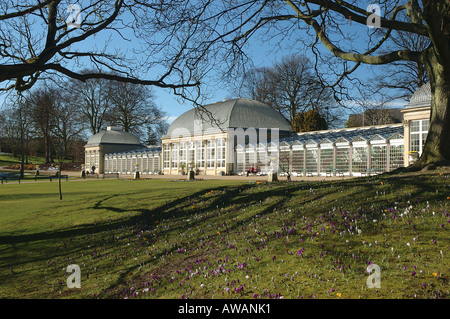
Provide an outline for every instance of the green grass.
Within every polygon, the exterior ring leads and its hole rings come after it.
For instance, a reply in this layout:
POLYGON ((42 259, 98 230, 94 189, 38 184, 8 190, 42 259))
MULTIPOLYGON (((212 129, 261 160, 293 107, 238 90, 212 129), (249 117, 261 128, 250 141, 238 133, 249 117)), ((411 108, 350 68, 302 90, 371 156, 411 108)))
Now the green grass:
MULTIPOLYGON (((12 154, 6 153, 1 153, 0 156, 0 167, 3 166, 8 166, 12 164, 20 164, 21 162, 21 158, 19 154, 16 158, 12 154)), ((45 163, 45 158, 42 157, 28 156, 28 163, 31 164, 41 164, 45 163)))
POLYGON ((57 183, 0 184, 0 297, 7 298, 298 298, 449 298, 450 232, 450 178, 445 174, 416 176, 359 178, 345 181, 274 183, 251 183, 239 181, 102 180, 63 182, 64 199, 59 201, 57 183), (366 270, 370 262, 381 267, 381 289, 368 288, 366 282, 369 275, 366 270), (81 288, 68 288, 66 267, 75 263, 81 267, 81 288))

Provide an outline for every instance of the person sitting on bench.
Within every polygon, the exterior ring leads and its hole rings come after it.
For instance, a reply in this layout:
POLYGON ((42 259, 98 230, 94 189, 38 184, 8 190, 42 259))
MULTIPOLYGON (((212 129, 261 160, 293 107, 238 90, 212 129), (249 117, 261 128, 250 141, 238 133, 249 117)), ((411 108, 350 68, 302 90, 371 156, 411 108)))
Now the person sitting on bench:
POLYGON ((255 174, 259 171, 259 167, 256 167, 256 168, 252 166, 248 169, 247 174, 248 177, 249 175, 250 174, 255 174))

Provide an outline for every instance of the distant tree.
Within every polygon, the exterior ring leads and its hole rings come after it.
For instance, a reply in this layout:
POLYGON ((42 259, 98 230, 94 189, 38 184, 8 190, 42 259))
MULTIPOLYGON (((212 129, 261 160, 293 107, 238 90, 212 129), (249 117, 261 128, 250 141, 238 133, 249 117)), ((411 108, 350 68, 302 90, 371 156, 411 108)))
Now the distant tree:
POLYGON ((6 106, 2 111, 0 118, 0 124, 2 137, 8 141, 14 157, 20 152, 20 171, 19 169, 20 178, 24 178, 24 166, 27 161, 28 151, 28 142, 32 123, 30 115, 30 109, 25 98, 20 94, 12 94, 7 97, 6 102, 6 106))
MULTIPOLYGON (((88 129, 92 135, 99 133, 103 128, 105 130, 108 113, 111 109, 111 95, 112 89, 110 81, 105 79, 90 79, 83 82, 76 80, 72 80, 67 83, 66 90, 69 90, 68 94, 71 99, 73 104, 78 106, 78 111, 82 116, 83 122, 85 122, 88 129)), ((88 72, 87 70, 82 73, 88 72)))
POLYGON ((9 105, 2 109, 1 113, 0 118, 1 135, 7 147, 11 152, 14 158, 19 150, 19 138, 20 134, 18 126, 16 122, 16 115, 13 108, 9 105))
MULTIPOLYGON (((379 89, 381 84, 378 80, 373 83, 367 83, 363 85, 354 86, 357 92, 354 97, 353 104, 349 109, 353 110, 355 112, 349 115, 347 122, 345 123, 345 127, 355 127, 377 125, 382 125, 396 123, 401 123, 403 120, 403 116, 399 108, 393 108, 391 103, 393 99, 401 99, 401 95, 391 95, 391 96, 379 89)), ((400 93, 401 92, 405 93, 398 88, 400 93)), ((387 86, 385 89, 389 89, 387 86)))
POLYGON ((118 82, 110 82, 110 93, 108 98, 110 102, 110 106, 105 117, 107 122, 113 125, 122 127, 124 131, 132 133, 138 136, 143 140, 148 140, 152 139, 157 140, 160 134, 159 128, 166 122, 167 114, 158 107, 154 102, 154 96, 150 88, 146 86, 134 84, 118 82))
MULTIPOLYGON (((245 96, 269 105, 271 106, 276 104, 275 97, 276 99, 276 83, 272 80, 275 76, 273 69, 269 67, 262 67, 260 68, 255 68, 248 71, 243 74, 241 83, 239 83, 238 88, 235 88, 235 95, 241 96, 245 96)), ((235 81, 232 85, 236 85, 235 81)))
POLYGON ((294 120, 293 124, 295 132, 306 132, 311 131, 324 130, 328 129, 328 125, 326 120, 316 109, 312 109, 305 112, 299 113, 294 120))
POLYGON ((283 59, 272 67, 269 67, 256 69, 244 74, 242 87, 238 90, 238 94, 245 94, 253 99, 260 101, 276 109, 286 118, 290 125, 292 131, 297 131, 295 122, 298 115, 312 109, 320 110, 325 112, 328 105, 332 104, 332 96, 329 91, 323 86, 320 80, 315 76, 314 67, 310 59, 302 55, 292 55, 281 58, 283 59))
POLYGON ((169 124, 169 123, 165 120, 153 124, 149 123, 145 125, 143 130, 144 132, 142 136, 141 135, 141 140, 144 144, 149 145, 159 145, 161 142, 161 137, 165 134, 166 134, 168 129, 170 125, 169 124))
POLYGON ((29 105, 25 99, 21 96, 19 96, 16 101, 14 106, 15 114, 16 121, 19 134, 19 139, 21 154, 21 162, 19 174, 21 179, 25 178, 24 177, 25 163, 25 158, 28 154, 27 155, 28 150, 27 148, 28 136, 30 132, 32 121, 30 115, 29 105))
POLYGON ((28 104, 30 111, 30 115, 33 121, 34 130, 38 136, 42 138, 44 146, 45 159, 46 163, 54 163, 54 147, 53 134, 52 134, 55 123, 54 111, 57 107, 58 99, 58 90, 43 86, 32 91, 28 91, 25 97, 26 103, 28 104))
POLYGON ((54 107, 52 112, 53 118, 53 123, 52 132, 54 139, 55 150, 59 158, 67 159, 70 152, 70 148, 73 142, 78 139, 84 128, 82 121, 82 114, 79 112, 78 107, 72 100, 70 94, 67 90, 56 92, 54 107))
POLYGON ((5 140, 4 131, 5 124, 6 122, 3 110, 0 109, 0 152, 2 152, 2 148, 4 145, 5 140))
POLYGON ((381 125, 397 123, 402 123, 402 115, 400 109, 380 108, 375 108, 373 109, 369 109, 360 114, 350 114, 348 119, 346 123, 345 122, 345 127, 357 127, 375 125, 381 125))

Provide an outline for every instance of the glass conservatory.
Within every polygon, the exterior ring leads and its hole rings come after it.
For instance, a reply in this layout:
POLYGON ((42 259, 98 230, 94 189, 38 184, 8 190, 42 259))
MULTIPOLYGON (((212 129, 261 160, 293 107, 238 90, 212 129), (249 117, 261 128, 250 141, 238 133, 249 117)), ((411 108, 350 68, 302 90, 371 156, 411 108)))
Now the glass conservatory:
POLYGON ((402 124, 391 124, 393 125, 376 126, 300 133, 281 139, 277 142, 273 141, 266 144, 256 144, 237 145, 235 154, 236 168, 235 174, 245 174, 252 167, 256 167, 259 174, 264 175, 271 171, 276 171, 281 175, 289 173, 293 176, 356 176, 376 174, 393 170, 404 165, 404 141, 402 124))
POLYGON ((104 173, 108 174, 109 173, 132 174, 137 171, 146 174, 161 174, 161 147, 155 147, 153 148, 149 148, 126 152, 105 154, 104 159, 104 173))

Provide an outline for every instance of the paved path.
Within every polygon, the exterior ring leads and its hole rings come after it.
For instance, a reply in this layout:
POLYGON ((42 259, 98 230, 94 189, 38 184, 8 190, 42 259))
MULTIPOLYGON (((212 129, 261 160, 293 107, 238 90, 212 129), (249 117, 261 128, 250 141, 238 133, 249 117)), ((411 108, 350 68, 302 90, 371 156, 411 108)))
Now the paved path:
MULTIPOLYGON (((201 180, 235 180, 258 181, 267 181, 268 176, 243 176, 235 175, 231 176, 209 175, 196 175, 195 178, 201 180)), ((352 177, 327 177, 323 176, 303 177, 292 176, 291 179, 293 181, 322 181, 339 180, 348 179, 352 177)), ((162 179, 179 180, 183 180, 187 179, 187 175, 157 175, 141 174, 141 179, 162 179)), ((97 178, 91 178, 81 179, 79 171, 62 171, 62 175, 67 175, 70 177, 74 177, 81 181, 93 180, 97 180, 97 178)), ((119 177, 121 179, 134 179, 133 175, 129 174, 120 174, 119 177)), ((41 170, 40 173, 42 175, 54 175, 56 171, 47 171, 41 170)), ((279 176, 279 181, 285 181, 287 177, 283 176, 279 176)), ((21 183, 30 182, 36 183, 33 179, 28 181, 23 180, 22 179, 21 183)), ((0 167, 0 171, 4 170, 13 171, 4 167, 0 167)), ((35 171, 27 171, 26 169, 25 173, 35 173, 35 171)), ((76 179, 68 179, 73 181, 76 179)), ((41 180, 42 182, 47 180, 41 180)))

